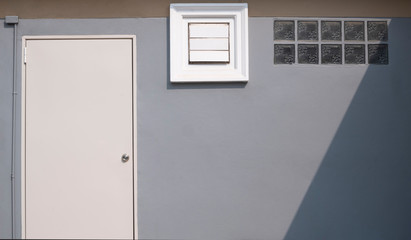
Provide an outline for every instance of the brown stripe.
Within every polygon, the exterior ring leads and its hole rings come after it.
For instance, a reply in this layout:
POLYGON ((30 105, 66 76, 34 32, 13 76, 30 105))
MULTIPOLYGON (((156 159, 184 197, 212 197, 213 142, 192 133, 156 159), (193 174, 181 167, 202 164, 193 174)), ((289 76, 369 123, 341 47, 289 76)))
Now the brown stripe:
POLYGON ((192 3, 201 2, 222 2, 229 3, 248 2, 249 6, 249 17, 268 17, 272 16, 285 17, 396 17, 411 17, 411 0, 299 0, 251 0, 247 1, 219 0, 208 1, 202 0, 182 0, 178 1, 168 0, 0 0, 0 17, 12 15, 16 15, 22 18, 110 18, 155 17, 167 17, 169 14, 169 6, 170 2, 188 2, 192 3))

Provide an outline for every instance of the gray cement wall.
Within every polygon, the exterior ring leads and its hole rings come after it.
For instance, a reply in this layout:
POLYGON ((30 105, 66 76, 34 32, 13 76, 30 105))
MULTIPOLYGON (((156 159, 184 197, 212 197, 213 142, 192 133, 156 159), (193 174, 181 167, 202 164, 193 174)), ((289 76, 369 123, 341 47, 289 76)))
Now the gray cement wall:
MULTIPOLYGON (((410 57, 411 19, 392 19, 389 29, 389 44, 390 64, 379 66, 273 66, 273 18, 249 18, 250 60, 250 79, 248 84, 170 84, 169 79, 168 20, 164 18, 152 19, 31 20, 20 20, 18 34, 19 43, 18 56, 21 56, 21 37, 27 35, 118 34, 135 34, 137 38, 138 122, 138 216, 139 238, 162 239, 258 239, 411 239, 411 197, 410 187, 411 181, 411 62, 410 57)), ((12 75, 12 28, 4 26, 0 30, 0 238, 11 238, 10 182, 12 75)), ((22 74, 19 67, 18 80, 22 74)))

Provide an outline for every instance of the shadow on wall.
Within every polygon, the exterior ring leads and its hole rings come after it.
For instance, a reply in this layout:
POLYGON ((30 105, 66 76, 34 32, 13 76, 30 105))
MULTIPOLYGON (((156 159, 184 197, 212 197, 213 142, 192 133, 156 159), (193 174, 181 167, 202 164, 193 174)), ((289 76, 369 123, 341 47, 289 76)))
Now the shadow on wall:
POLYGON ((390 40, 389 45, 390 65, 382 66, 370 65, 343 119, 313 180, 292 222, 284 239, 288 240, 307 239, 371 239, 375 240, 384 239, 411 239, 411 67, 411 61, 406 53, 411 53, 411 48, 408 42, 411 38, 410 21, 405 25, 393 20, 390 25, 390 40))

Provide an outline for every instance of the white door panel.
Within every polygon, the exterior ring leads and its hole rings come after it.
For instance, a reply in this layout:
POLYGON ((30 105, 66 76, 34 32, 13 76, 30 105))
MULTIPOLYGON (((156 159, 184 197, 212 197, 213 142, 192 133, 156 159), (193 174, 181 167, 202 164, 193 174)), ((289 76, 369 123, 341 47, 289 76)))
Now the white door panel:
POLYGON ((25 194, 26 198, 25 215, 26 238, 133 238, 133 94, 133 49, 132 39, 34 39, 26 41, 27 53, 25 88, 25 194), (120 157, 125 153, 130 156, 129 162, 123 162, 120 157))

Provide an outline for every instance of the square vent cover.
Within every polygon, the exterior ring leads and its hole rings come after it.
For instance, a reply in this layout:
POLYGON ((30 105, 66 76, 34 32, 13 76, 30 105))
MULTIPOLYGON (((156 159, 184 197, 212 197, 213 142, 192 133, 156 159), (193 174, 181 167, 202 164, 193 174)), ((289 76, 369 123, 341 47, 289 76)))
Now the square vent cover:
POLYGON ((235 3, 231 4, 221 3, 214 4, 210 3, 204 4, 170 4, 170 82, 247 82, 249 77, 248 62, 248 5, 245 3, 235 3))

